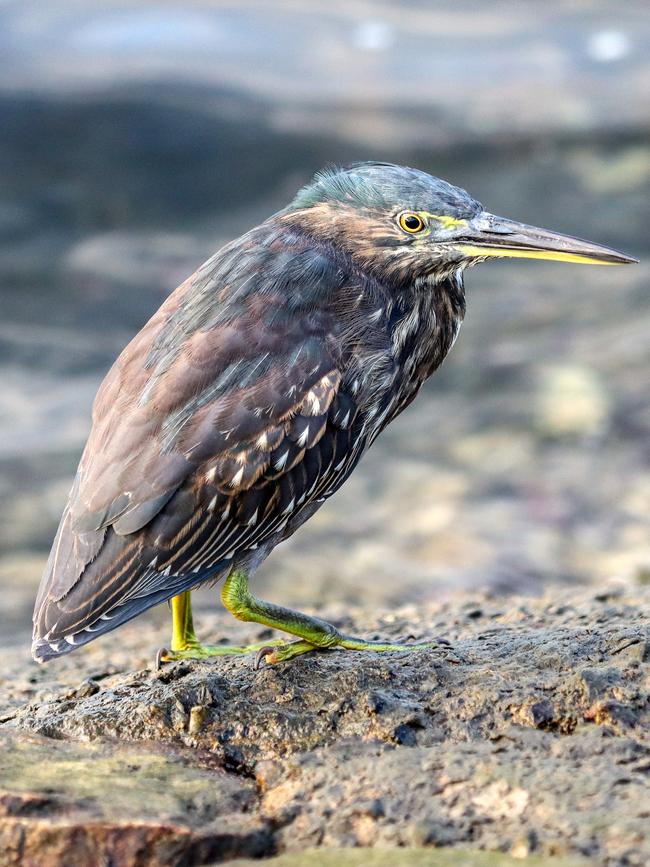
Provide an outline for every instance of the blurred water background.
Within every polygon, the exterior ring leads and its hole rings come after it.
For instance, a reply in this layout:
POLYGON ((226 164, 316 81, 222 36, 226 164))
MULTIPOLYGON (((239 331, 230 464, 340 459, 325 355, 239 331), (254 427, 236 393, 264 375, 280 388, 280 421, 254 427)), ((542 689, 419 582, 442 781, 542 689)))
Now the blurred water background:
MULTIPOLYGON (((467 188, 493 212, 589 238, 648 259, 650 218, 650 7, 646 0, 513 0, 509 2, 417 2, 194 0, 90 2, 86 0, 5 0, 0 9, 0 644, 27 643, 33 596, 88 429, 92 398, 111 361, 173 288, 219 246, 283 205, 312 172, 327 163, 376 158, 415 165, 467 188)), ((389 606, 473 590, 538 592, 566 582, 648 581, 650 485, 649 267, 611 268, 507 262, 485 264, 467 274, 468 315, 454 352, 415 403, 382 437, 343 490, 294 538, 275 552, 256 579, 261 593, 287 603, 312 607, 333 599, 389 606)), ((203 605, 216 605, 216 592, 203 590, 203 605)))

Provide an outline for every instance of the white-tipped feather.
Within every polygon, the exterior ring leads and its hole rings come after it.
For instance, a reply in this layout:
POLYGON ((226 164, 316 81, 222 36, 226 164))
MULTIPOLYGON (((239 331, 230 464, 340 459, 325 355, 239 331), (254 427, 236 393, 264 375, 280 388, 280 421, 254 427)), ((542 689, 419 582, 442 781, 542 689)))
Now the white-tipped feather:
POLYGON ((281 471, 284 467, 286 465, 289 453, 287 448, 276 460, 274 463, 275 470, 281 471))
POLYGON ((244 467, 243 465, 233 477, 230 483, 231 488, 236 488, 241 482, 243 478, 244 472, 244 467))

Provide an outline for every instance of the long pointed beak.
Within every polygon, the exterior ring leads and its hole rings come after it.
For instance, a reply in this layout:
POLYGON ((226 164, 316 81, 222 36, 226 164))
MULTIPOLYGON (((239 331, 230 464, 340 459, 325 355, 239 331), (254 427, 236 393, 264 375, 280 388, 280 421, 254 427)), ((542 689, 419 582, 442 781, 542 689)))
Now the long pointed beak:
POLYGON ((492 215, 486 212, 482 212, 470 221, 453 243, 458 250, 468 257, 499 257, 540 259, 585 264, 611 265, 635 263, 639 260, 618 251, 583 240, 492 215))

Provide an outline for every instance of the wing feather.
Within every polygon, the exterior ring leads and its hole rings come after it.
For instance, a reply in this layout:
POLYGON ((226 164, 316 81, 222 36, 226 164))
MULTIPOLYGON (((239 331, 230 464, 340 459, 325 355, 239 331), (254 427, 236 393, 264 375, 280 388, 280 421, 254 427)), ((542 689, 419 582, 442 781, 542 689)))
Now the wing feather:
MULTIPOLYGON (((313 296, 301 307, 299 280, 290 266, 284 286, 277 277, 270 288, 261 275, 274 254, 270 246, 257 244, 245 271, 226 250, 177 290, 120 356, 104 381, 94 405, 92 429, 39 592, 34 617, 34 656, 43 659, 85 642, 154 604, 230 567, 232 560, 268 543, 275 543, 298 526, 318 491, 333 491, 343 480, 346 468, 334 458, 351 445, 349 433, 355 410, 353 399, 341 389, 346 363, 340 355, 335 316, 326 303, 340 278, 336 269, 320 267, 323 302, 318 309, 313 296)), ((304 257, 304 249, 291 254, 304 257)))

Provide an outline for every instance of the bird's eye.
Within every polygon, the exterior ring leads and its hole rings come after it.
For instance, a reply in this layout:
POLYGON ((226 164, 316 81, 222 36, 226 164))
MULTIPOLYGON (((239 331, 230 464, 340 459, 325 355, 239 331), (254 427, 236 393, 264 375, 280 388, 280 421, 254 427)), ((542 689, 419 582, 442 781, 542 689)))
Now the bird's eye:
POLYGON ((421 232, 425 227, 425 223, 421 216, 415 213, 407 212, 399 216, 399 223, 400 227, 409 234, 415 234, 421 232))

